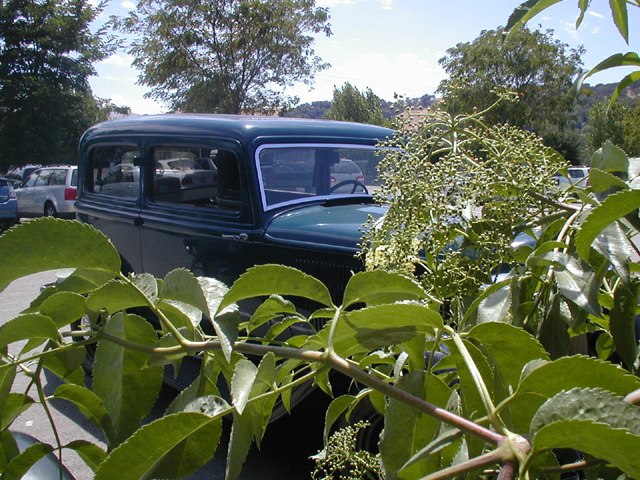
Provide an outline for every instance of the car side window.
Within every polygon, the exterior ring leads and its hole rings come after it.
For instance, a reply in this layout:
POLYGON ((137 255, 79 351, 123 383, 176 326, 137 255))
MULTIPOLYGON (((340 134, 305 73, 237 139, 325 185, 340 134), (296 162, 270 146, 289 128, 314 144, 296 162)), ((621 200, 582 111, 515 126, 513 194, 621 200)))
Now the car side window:
POLYGON ((34 186, 36 187, 49 185, 52 174, 53 174, 53 170, 41 170, 38 174, 33 185, 34 186))
POLYGON ((153 201, 190 205, 233 212, 240 212, 242 196, 238 158, 233 151, 197 145, 186 145, 184 146, 158 146, 152 150, 152 157, 155 167, 152 197, 153 201))
POLYGON ((67 170, 63 169, 55 169, 57 170, 53 170, 49 181, 49 185, 65 185, 66 178, 67 174, 67 170))
POLYGON ((140 188, 140 168, 134 164, 134 160, 139 156, 138 146, 126 144, 114 144, 112 145, 100 145, 93 148, 90 152, 88 174, 86 180, 86 191, 112 196, 131 198, 139 198, 140 188))

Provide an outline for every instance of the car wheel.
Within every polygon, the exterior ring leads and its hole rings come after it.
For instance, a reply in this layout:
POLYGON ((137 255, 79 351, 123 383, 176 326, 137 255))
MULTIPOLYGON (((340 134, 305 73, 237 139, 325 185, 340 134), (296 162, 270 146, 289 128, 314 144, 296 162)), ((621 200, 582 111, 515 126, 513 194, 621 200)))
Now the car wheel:
POLYGON ((47 202, 45 205, 44 210, 44 215, 48 217, 57 217, 57 211, 55 207, 51 202, 47 202))

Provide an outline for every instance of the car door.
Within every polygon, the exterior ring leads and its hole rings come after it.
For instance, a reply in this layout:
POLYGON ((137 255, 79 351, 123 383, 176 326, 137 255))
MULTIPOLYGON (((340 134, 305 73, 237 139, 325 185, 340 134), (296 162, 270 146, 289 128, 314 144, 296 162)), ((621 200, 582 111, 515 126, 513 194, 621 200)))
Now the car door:
POLYGON ((16 189, 16 193, 18 201, 18 215, 29 217, 30 216, 41 215, 45 212, 39 210, 37 200, 39 190, 48 183, 49 178, 51 175, 51 171, 47 169, 39 169, 29 174, 19 189, 16 189))
POLYGON ((140 156, 140 147, 133 141, 116 138, 112 141, 105 141, 86 147, 86 159, 83 158, 79 196, 76 205, 76 214, 81 221, 91 224, 111 239, 123 259, 123 270, 142 271, 142 263, 140 255, 140 231, 139 224, 140 202, 140 177, 137 162, 140 156))
POLYGON ((240 274, 255 263, 255 254, 252 239, 253 217, 250 206, 246 175, 243 169, 241 148, 232 142, 214 142, 200 140, 185 142, 161 142, 151 145, 147 153, 145 179, 150 184, 141 211, 141 252, 144 271, 161 278, 175 268, 186 268, 195 275, 215 278, 230 286, 240 274), (182 159, 182 165, 193 165, 194 171, 177 171, 164 168, 170 159, 182 159), (197 183, 193 181, 194 174, 200 178, 197 183))

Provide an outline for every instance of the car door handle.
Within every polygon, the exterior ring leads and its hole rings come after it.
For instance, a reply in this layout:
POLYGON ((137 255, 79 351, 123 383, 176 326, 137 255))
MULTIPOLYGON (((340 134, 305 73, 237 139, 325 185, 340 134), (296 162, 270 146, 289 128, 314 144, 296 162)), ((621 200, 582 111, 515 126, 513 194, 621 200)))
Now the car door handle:
POLYGON ((248 240, 248 234, 244 233, 240 233, 242 234, 223 234, 221 238, 226 239, 237 241, 244 241, 248 240))

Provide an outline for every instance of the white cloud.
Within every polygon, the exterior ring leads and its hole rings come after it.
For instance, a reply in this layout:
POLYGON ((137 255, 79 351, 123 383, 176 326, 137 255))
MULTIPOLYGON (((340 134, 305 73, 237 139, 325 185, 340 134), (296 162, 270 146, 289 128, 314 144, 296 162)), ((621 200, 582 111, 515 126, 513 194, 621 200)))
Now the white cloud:
POLYGON ((134 57, 124 54, 119 53, 111 56, 99 63, 107 65, 126 67, 130 67, 134 57))
POLYGON ((307 87, 300 87, 291 92, 301 97, 301 103, 305 103, 320 100, 331 100, 334 87, 342 87, 346 81, 364 92, 368 87, 379 97, 388 101, 393 101, 395 93, 412 97, 419 97, 426 94, 433 94, 440 82, 446 77, 445 73, 435 61, 431 62, 416 54, 400 54, 396 56, 389 56, 381 53, 372 52, 341 62, 332 62, 332 68, 316 75, 316 80, 313 91, 309 92, 307 87))
POLYGON ((601 19, 605 18, 604 15, 601 14, 593 11, 587 11, 588 14, 601 19))
POLYGON ((115 93, 109 97, 114 104, 118 105, 122 105, 130 107, 133 114, 145 115, 146 114, 155 114, 166 113, 167 109, 152 100, 139 97, 132 97, 115 93))

